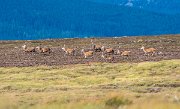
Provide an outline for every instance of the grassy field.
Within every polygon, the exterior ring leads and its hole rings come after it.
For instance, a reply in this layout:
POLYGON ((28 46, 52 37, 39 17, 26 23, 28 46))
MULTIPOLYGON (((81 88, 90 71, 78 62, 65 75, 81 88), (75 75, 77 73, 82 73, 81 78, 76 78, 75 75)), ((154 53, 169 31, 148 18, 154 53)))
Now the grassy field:
POLYGON ((165 60, 167 61, 152 62, 130 63, 92 63, 79 65, 55 66, 23 67, 0 67, 0 109, 179 109, 180 105, 180 60, 165 60))

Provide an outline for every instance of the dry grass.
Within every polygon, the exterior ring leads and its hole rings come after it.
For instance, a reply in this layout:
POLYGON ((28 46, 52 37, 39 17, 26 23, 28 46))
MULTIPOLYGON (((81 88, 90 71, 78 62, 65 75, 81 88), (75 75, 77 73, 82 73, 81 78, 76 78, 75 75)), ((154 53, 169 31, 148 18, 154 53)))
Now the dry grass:
POLYGON ((95 63, 88 65, 76 65, 56 67, 43 66, 35 67, 11 67, 7 68, 1 67, 0 70, 0 109, 73 109, 115 109, 119 108, 126 109, 170 109, 177 109, 180 105, 180 60, 169 60, 167 61, 153 62, 131 63, 118 63, 114 64, 104 63, 95 63))

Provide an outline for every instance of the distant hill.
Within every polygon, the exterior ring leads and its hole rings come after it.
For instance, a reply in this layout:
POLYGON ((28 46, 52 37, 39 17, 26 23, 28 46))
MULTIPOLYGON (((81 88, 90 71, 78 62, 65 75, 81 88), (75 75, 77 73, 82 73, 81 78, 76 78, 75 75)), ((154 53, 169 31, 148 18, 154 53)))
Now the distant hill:
POLYGON ((57 38, 68 38, 77 37, 104 36, 102 37, 111 36, 120 36, 143 35, 166 34, 173 34, 180 33, 180 14, 172 15, 164 14, 142 10, 137 8, 131 8, 124 6, 118 6, 107 4, 93 2, 85 0, 0 0, 0 40, 9 39, 9 40, 16 39, 34 39, 57 38))
POLYGON ((101 3, 111 4, 116 5, 122 6, 133 7, 142 9, 151 11, 160 13, 171 14, 180 14, 180 0, 88 0, 91 1, 101 3))

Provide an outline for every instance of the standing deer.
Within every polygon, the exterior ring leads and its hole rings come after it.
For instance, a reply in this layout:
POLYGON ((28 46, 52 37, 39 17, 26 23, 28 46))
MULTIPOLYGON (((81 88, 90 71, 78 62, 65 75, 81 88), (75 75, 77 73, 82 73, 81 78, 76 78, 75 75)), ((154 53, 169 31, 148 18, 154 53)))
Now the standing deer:
POLYGON ((108 54, 114 54, 114 49, 112 48, 105 48, 103 45, 102 47, 102 51, 108 54))
POLYGON ((51 49, 47 47, 43 47, 43 48, 39 46, 36 47, 39 52, 42 53, 49 53, 50 54, 51 53, 51 49))
POLYGON ((95 52, 99 52, 103 50, 101 48, 103 47, 100 45, 94 44, 92 39, 91 38, 92 48, 95 52))
POLYGON ((154 48, 147 48, 146 50, 144 46, 143 46, 139 49, 142 49, 144 51, 145 55, 151 53, 152 53, 152 55, 155 53, 156 49, 154 48))
POLYGON ((81 51, 83 54, 85 58, 90 57, 92 57, 94 52, 92 51, 87 51, 85 52, 83 48, 81 51))
POLYGON ((69 48, 65 48, 65 43, 64 46, 62 49, 65 53, 67 55, 75 55, 75 49, 69 48))
POLYGON ((22 47, 25 52, 35 52, 35 47, 27 47, 27 45, 23 45, 22 47))

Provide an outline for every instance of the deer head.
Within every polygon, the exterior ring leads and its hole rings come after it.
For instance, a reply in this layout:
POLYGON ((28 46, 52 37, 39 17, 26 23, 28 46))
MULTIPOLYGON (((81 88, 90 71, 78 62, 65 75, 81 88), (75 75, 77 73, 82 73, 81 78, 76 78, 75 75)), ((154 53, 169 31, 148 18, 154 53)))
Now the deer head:
POLYGON ((139 49, 144 49, 146 47, 143 46, 139 49))

